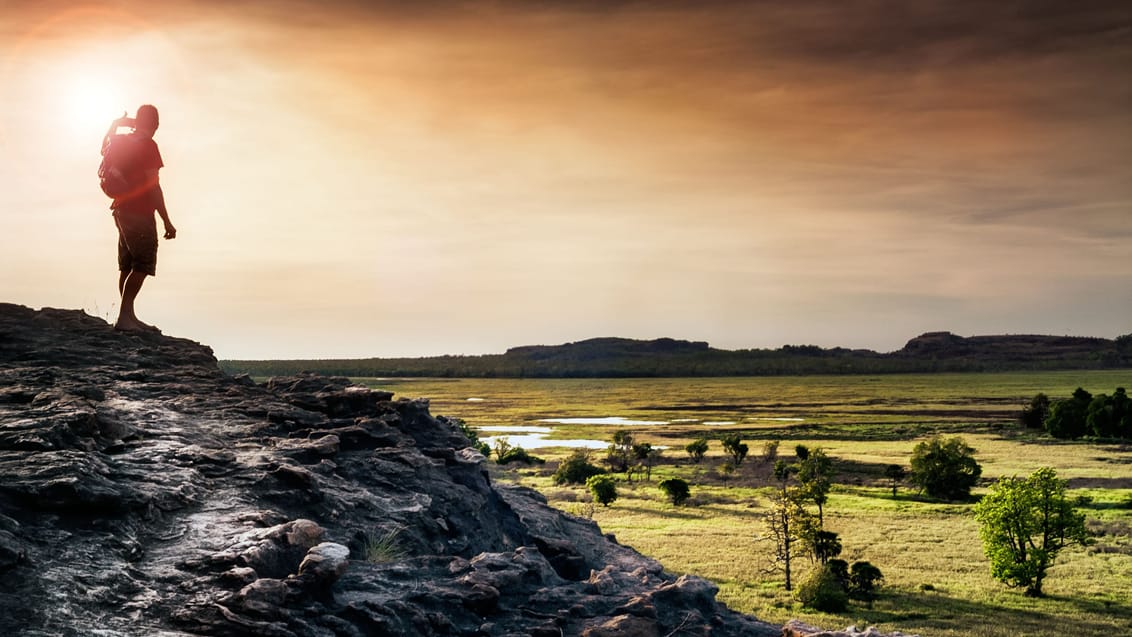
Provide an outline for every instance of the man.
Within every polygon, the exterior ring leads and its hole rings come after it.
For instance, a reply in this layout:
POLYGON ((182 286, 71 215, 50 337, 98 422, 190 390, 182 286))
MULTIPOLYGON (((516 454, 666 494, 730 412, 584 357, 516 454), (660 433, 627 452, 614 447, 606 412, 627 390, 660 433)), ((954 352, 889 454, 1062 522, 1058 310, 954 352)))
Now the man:
POLYGON ((137 319, 134 308, 135 300, 147 276, 155 276, 158 241, 154 211, 160 214, 164 227, 164 238, 168 240, 176 238, 176 230, 169 218, 158 176, 159 169, 163 167, 163 161, 153 136, 159 125, 158 111, 153 105, 144 105, 138 108, 136 117, 132 120, 124 117, 113 122, 104 140, 103 150, 104 154, 111 137, 119 126, 133 126, 133 131, 121 145, 115 147, 115 160, 126 176, 126 180, 131 186, 129 192, 114 199, 111 207, 119 233, 118 249, 120 308, 114 329, 127 332, 160 331, 156 328, 137 319))

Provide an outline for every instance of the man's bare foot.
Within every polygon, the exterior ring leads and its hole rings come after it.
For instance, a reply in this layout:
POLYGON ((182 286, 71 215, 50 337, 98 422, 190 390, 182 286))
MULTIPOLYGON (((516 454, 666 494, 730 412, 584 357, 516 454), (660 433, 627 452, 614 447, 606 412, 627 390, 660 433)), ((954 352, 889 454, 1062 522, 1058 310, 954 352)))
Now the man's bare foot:
POLYGON ((154 326, 145 323, 137 319, 119 319, 113 328, 118 331, 140 333, 161 333, 160 329, 154 326))

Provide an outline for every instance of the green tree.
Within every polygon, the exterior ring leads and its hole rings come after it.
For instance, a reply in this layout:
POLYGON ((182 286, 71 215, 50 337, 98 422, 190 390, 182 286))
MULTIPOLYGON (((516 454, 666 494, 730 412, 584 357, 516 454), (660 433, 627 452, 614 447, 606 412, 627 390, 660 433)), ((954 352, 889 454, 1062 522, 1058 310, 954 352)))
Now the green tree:
POLYGON ((918 486, 931 497, 949 500, 968 499, 972 487, 976 484, 981 474, 981 467, 973 456, 975 450, 960 437, 947 438, 937 435, 930 439, 919 443, 914 448, 910 462, 911 468, 910 481, 918 486))
POLYGON ((804 539, 811 554, 816 560, 823 564, 827 563, 831 559, 836 558, 842 551, 842 544, 837 533, 829 531, 822 530, 815 525, 812 531, 808 530, 804 531, 804 539))
POLYGON ((980 531, 985 553, 990 561, 992 576, 1010 586, 1023 587, 1027 596, 1041 596, 1043 583, 1048 569, 1061 549, 1073 545, 1090 543, 1083 513, 1078 513, 1066 495, 1066 481, 1059 479, 1052 468, 1045 467, 1037 470, 1026 479, 1013 477, 999 479, 975 507, 975 517, 981 523, 980 531))
POLYGON ((902 465, 896 464, 890 464, 886 466, 884 473, 885 477, 891 480, 892 492, 893 497, 896 498, 898 485, 906 476, 906 472, 902 465))
POLYGON ((607 507, 618 498, 616 483, 615 479, 607 475, 594 475, 586 480, 586 485, 593 495, 595 500, 601 504, 607 507))
POLYGON ((1132 423, 1132 404, 1123 387, 1118 387, 1112 396, 1102 394, 1094 397, 1087 408, 1086 423, 1088 431, 1098 437, 1106 438, 1129 437, 1129 428, 1132 423))
POLYGON ((707 438, 699 438, 685 446, 686 451, 695 463, 700 463, 706 454, 709 448, 709 443, 707 438))
POLYGON ((800 504, 798 494, 784 491, 773 498, 771 508, 765 513, 764 520, 768 534, 767 538, 773 542, 771 569, 783 572, 785 576, 785 590, 792 591, 792 566, 798 555, 799 543, 803 541, 803 534, 808 525, 812 524, 810 515, 800 504))
POLYGON ((633 446, 634 442, 632 434, 626 430, 616 430, 612 437, 612 443, 608 448, 606 461, 612 471, 626 472, 629 469, 633 455, 633 446))
POLYGON ((797 472, 797 465, 787 462, 781 458, 775 461, 773 471, 773 475, 781 484, 782 493, 785 497, 790 476, 797 472))
POLYGON ((633 457, 636 462, 638 468, 643 469, 645 473, 646 481, 651 481, 651 470, 659 460, 662 454, 662 450, 653 448, 651 443, 646 443, 633 444, 632 451, 633 457))
POLYGON ((577 449, 568 457, 560 463, 553 477, 555 485, 570 484, 581 484, 586 482, 590 477, 605 473, 602 469, 592 464, 590 460, 591 456, 589 450, 583 449, 577 449))
POLYGON ((1022 411, 1019 418, 1020 422, 1027 428, 1038 429, 1042 428, 1046 419, 1049 415, 1050 407, 1050 401, 1047 395, 1043 393, 1038 393, 1032 398, 1029 406, 1022 411))
POLYGON ((667 496, 675 506, 681 506, 690 496, 690 489, 689 485, 685 480, 678 478, 670 478, 660 482, 658 486, 667 496))
POLYGON ((876 593, 876 589, 880 587, 884 577, 880 569, 864 561, 858 561, 852 565, 849 575, 849 588, 848 593, 851 598, 866 601, 868 608, 872 608, 876 593))
POLYGON ((721 437, 721 443, 724 450, 732 456, 733 462, 737 468, 748 454, 749 449, 748 445, 742 442, 739 434, 726 434, 721 437))
POLYGON ((1056 401, 1051 405, 1050 412, 1045 422, 1046 431, 1054 437, 1064 439, 1076 439, 1088 434, 1087 418, 1089 406, 1092 401, 1092 395, 1087 391, 1078 387, 1071 398, 1056 401))
POLYGON ((831 488, 833 471, 832 461, 820 447, 811 451, 800 445, 798 446, 805 450, 804 457, 798 464, 798 479, 801 485, 805 497, 814 502, 818 508, 818 521, 819 529, 824 527, 824 505, 828 500, 828 494, 831 488))

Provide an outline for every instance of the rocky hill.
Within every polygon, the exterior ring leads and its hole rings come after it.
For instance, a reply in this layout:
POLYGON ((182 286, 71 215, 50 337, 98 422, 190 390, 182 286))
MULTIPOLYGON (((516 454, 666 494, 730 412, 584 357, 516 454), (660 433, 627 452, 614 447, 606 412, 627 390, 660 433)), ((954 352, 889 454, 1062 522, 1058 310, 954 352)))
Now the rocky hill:
POLYGON ((1111 369, 1132 368, 1132 334, 1113 339, 1085 337, 1018 335, 962 337, 948 332, 932 332, 913 338, 899 351, 884 353, 858 349, 826 348, 810 345, 786 345, 777 349, 726 350, 711 348, 708 343, 665 338, 647 341, 618 338, 599 338, 551 346, 522 346, 494 355, 381 359, 222 361, 224 369, 260 376, 311 370, 354 377, 406 376, 443 377, 666 377, 908 373, 1111 369))
POLYGON ((276 378, 263 385, 222 373, 207 346, 154 334, 123 334, 85 313, 0 304, 0 634, 29 636, 224 635, 304 636, 421 635, 744 635, 780 635, 783 629, 728 610, 715 600, 716 586, 698 577, 670 575, 656 562, 602 534, 594 523, 553 510, 532 490, 492 484, 482 458, 449 420, 430 415, 427 400, 410 400, 350 385, 345 379, 310 375, 276 378))

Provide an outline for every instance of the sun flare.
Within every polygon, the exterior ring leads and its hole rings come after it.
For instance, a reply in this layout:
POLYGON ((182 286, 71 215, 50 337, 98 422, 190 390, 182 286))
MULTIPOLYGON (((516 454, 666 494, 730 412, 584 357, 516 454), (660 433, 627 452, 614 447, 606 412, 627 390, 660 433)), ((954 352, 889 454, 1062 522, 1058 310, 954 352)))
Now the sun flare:
POLYGON ((75 76, 63 80, 61 104, 61 115, 71 132, 78 135, 90 135, 104 130, 112 120, 122 115, 126 110, 125 102, 115 84, 108 78, 91 75, 75 76))

